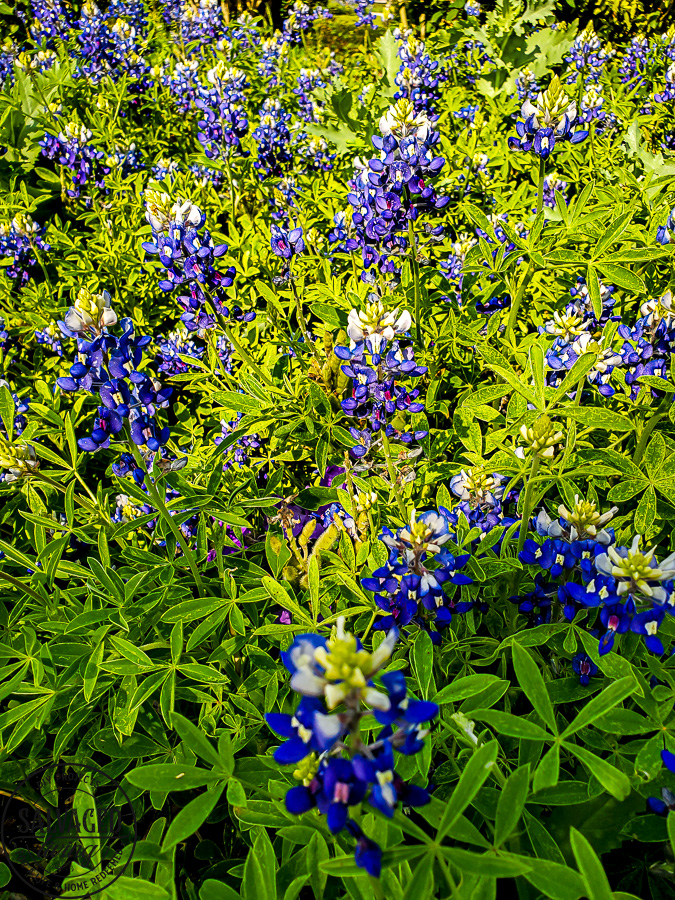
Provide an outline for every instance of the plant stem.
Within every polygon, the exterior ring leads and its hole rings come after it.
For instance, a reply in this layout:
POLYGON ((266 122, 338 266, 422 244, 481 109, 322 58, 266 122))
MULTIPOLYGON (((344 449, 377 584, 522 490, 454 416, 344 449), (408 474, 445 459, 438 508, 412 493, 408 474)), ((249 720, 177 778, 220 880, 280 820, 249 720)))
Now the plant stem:
POLYGON ((522 301, 526 287, 532 275, 532 261, 530 259, 522 280, 515 297, 512 301, 511 307, 506 327, 505 336, 506 343, 511 343, 520 305, 522 301))
POLYGON ((540 457, 535 453, 530 472, 530 476, 527 483, 522 512, 522 517, 517 547, 518 554, 522 550, 525 541, 531 513, 532 509, 532 497, 534 486, 534 480, 538 472, 540 465, 540 457))
POLYGON ((641 461, 646 448, 649 437, 661 418, 665 417, 668 403, 663 401, 657 410, 645 424, 640 434, 640 437, 633 458, 633 464, 638 465, 641 461))
POLYGON ((404 524, 407 522, 407 513, 403 499, 397 488, 397 480, 395 468, 393 462, 389 440, 386 434, 385 427, 382 430, 382 441, 391 485, 397 501, 398 508, 404 524))
POLYGON ((223 316, 218 312, 211 298, 208 301, 219 325, 242 359, 271 389, 278 390, 267 373, 253 360, 234 335, 223 316))
POLYGON ((129 446, 135 459, 136 464, 146 475, 145 483, 151 500, 161 517, 170 529, 182 551, 194 578, 197 587, 201 595, 205 594, 203 583, 191 550, 187 541, 178 527, 162 499, 157 487, 148 472, 143 459, 137 446, 131 438, 128 423, 126 427, 129 446))
POLYGON ((321 360, 315 345, 311 339, 309 333, 302 309, 302 300, 297 290, 291 273, 290 281, 292 292, 295 299, 296 307, 296 314, 305 343, 310 348, 315 360, 321 369, 321 360))
POLYGON ((537 210, 536 209, 537 215, 543 210, 543 189, 545 173, 545 159, 540 157, 539 164, 538 187, 537 210))
POLYGON ((415 320, 415 330, 417 343, 421 346, 421 302, 420 279, 419 266, 417 258, 414 228, 412 220, 408 220, 408 238, 410 246, 410 255, 414 286, 415 320))

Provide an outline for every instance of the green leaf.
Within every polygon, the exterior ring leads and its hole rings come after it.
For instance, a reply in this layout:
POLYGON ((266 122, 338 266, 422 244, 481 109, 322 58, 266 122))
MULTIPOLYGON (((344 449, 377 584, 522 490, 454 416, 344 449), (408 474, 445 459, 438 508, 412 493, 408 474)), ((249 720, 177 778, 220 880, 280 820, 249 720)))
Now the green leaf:
POLYGON ((595 317, 599 320, 602 314, 602 301, 600 291, 600 285, 596 269, 589 264, 586 271, 586 279, 592 306, 595 317))
POLYGON ((656 494, 651 484, 644 492, 640 498, 638 505, 635 511, 634 521, 636 532, 643 535, 650 531, 656 517, 657 509, 657 505, 656 494))
POLYGON ((533 788, 535 792, 554 787, 558 784, 560 773, 560 749, 558 744, 554 744, 542 758, 535 772, 533 783, 533 788))
POLYGON ((583 407, 565 406, 560 408, 555 412, 559 415, 574 419, 589 427, 621 432, 634 430, 635 425, 626 417, 607 409, 595 407, 583 407))
POLYGON ((401 900, 421 900, 421 898, 431 897, 434 893, 433 888, 433 855, 427 855, 418 862, 410 877, 404 894, 401 900))
POLYGON ((540 717, 554 734, 558 733, 554 709, 544 681, 539 668, 528 651, 515 642, 512 648, 514 668, 518 682, 535 710, 540 717))
POLYGON ((611 684, 598 695, 586 703, 580 712, 573 721, 564 731, 562 735, 564 740, 604 715, 633 693, 636 689, 636 684, 634 678, 627 676, 611 684))
POLYGON ((309 626, 313 626, 313 622, 311 618, 307 613, 296 601, 291 599, 286 589, 272 578, 268 576, 263 576, 261 580, 263 585, 269 594, 278 605, 292 613, 295 619, 309 626))
POLYGON ((433 658, 433 645, 428 633, 423 630, 419 630, 413 645, 412 661, 420 692, 423 698, 427 699, 432 678, 433 658))
POLYGON ((629 210, 616 218, 609 226, 593 249, 593 259, 596 260, 601 256, 604 250, 620 237, 628 226, 633 214, 633 210, 629 210))
POLYGON ((444 857, 449 860, 462 871, 475 875, 498 878, 507 877, 515 877, 530 871, 532 867, 530 860, 513 854, 501 853, 497 854, 492 852, 481 854, 457 848, 449 848, 443 847, 442 852, 444 857))
POLYGON ((315 830, 306 848, 307 871, 311 874, 311 880, 310 884, 314 893, 316 900, 322 900, 328 876, 321 868, 321 863, 329 859, 330 855, 327 843, 321 833, 315 830))
POLYGON ((212 394, 212 399, 226 409, 237 412, 250 413, 260 413, 263 408, 260 401, 248 395, 230 391, 217 391, 212 394))
POLYGON ((493 684, 500 681, 499 676, 488 674, 474 674, 455 679, 449 684, 439 690, 432 699, 437 704, 441 704, 460 701, 478 694, 493 684))
POLYGON ((571 392, 597 362, 597 354, 593 353, 585 353, 579 357, 567 373, 559 386, 555 391, 550 401, 548 409, 550 409, 560 401, 566 394, 571 392))
POLYGON ((529 783, 530 767, 528 763, 515 770, 508 778, 499 795, 495 825, 494 844, 498 848, 512 833, 516 827, 523 811, 528 793, 529 783))
POLYGON ((619 287, 636 294, 643 293, 647 290, 642 278, 626 267, 616 264, 604 262, 597 263, 599 269, 608 280, 619 287))
POLYGON ((551 735, 537 724, 521 717, 497 710, 487 709, 471 710, 471 717, 478 720, 483 721, 490 725, 500 733, 508 736, 528 740, 551 740, 551 735))
POLYGON ((603 787, 618 800, 625 800, 631 792, 631 785, 628 776, 607 762, 581 746, 565 742, 564 747, 572 753, 584 764, 603 787))
POLYGON ((442 840, 467 807, 476 796, 489 775, 495 763, 499 747, 497 741, 491 741, 477 749, 468 761, 449 800, 438 828, 437 840, 442 840))
POLYGON ((224 784, 212 787, 192 800, 175 815, 167 831, 161 846, 162 851, 168 851, 195 833, 204 823, 217 804, 224 788, 224 784))
POLYGON ((221 760, 217 752, 211 743, 201 730, 194 725, 189 719, 175 712, 172 718, 173 726, 185 744, 187 748, 199 756, 201 759, 217 768, 221 768, 221 760))
MULTIPOLYGON (((158 885, 142 879, 123 875, 118 878, 109 886, 105 887, 105 896, 111 900, 170 900, 170 895, 166 890, 158 885)), ((99 891, 100 885, 96 885, 99 891)))
POLYGON ((213 879, 206 879, 202 884, 199 894, 199 900, 241 900, 240 894, 226 884, 213 879))
POLYGON ((578 900, 585 894, 585 887, 582 878, 574 869, 553 861, 538 859, 532 859, 533 867, 531 871, 524 874, 525 878, 547 898, 551 900, 578 900))
POLYGON ((166 764, 151 764, 138 767, 127 773, 125 777, 133 785, 148 791, 155 791, 159 793, 166 793, 173 790, 188 790, 213 784, 219 780, 219 776, 205 769, 185 765, 164 763, 166 764))
POLYGON ((602 864, 589 842, 576 828, 572 827, 570 831, 570 841, 573 853, 587 892, 589 900, 613 900, 611 888, 602 864))

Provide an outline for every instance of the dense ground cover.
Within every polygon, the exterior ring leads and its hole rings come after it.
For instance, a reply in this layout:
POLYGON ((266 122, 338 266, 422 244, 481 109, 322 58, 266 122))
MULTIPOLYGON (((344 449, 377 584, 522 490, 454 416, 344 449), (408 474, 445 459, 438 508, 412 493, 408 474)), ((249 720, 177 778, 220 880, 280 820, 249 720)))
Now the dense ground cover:
POLYGON ((609 40, 548 4, 438 4, 417 22, 414 9, 288 7, 282 30, 272 33, 264 16, 233 15, 212 0, 63 5, 57 0, 31 0, 30 7, 2 8, 0 128, 2 199, 0 299, 0 770, 3 897, 199 898, 526 898, 672 897, 675 841, 675 407, 672 243, 675 239, 675 30, 659 12, 641 18, 646 34, 622 34, 624 9, 609 40), (65 844, 41 821, 19 847, 23 801, 57 822, 62 803, 77 812, 120 811, 115 839, 87 837, 71 821, 65 844), (68 794, 61 776, 79 772, 68 794))

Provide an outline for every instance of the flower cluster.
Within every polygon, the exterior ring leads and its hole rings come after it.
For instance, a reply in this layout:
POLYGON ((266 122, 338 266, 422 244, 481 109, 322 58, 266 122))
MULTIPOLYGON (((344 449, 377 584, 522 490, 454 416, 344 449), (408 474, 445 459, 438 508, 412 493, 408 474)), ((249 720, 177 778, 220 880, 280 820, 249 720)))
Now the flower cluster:
POLYGON ((105 154, 91 145, 92 131, 72 121, 56 137, 48 132, 40 143, 43 155, 50 159, 54 159, 72 172, 72 187, 65 191, 70 198, 80 198, 83 185, 89 184, 102 191, 106 191, 105 176, 111 171, 105 162, 105 154))
POLYGON ((421 727, 439 714, 437 705, 410 696, 403 673, 395 671, 382 674, 381 670, 390 657, 399 633, 395 627, 372 653, 365 650, 359 640, 344 630, 344 618, 339 618, 334 634, 327 640, 319 634, 300 634, 287 651, 282 653, 282 659, 291 676, 291 688, 303 697, 293 714, 271 713, 266 716, 269 727, 286 740, 274 753, 275 761, 283 765, 295 765, 294 777, 303 782, 286 793, 286 807, 292 814, 301 814, 316 808, 325 817, 329 829, 334 835, 346 829, 356 840, 355 862, 376 878, 381 870, 381 849, 348 814, 365 801, 391 819, 399 802, 405 807, 425 805, 430 799, 425 788, 404 781, 395 771, 397 753, 410 756, 422 750, 427 732, 421 727), (372 743, 364 743, 360 729, 361 719, 371 714, 381 728, 372 743))
POLYGON ((121 336, 114 336, 110 330, 117 322, 117 316, 112 307, 110 295, 106 292, 95 295, 85 289, 81 289, 73 306, 58 324, 64 336, 77 339, 77 355, 68 376, 57 378, 58 387, 67 392, 85 391, 97 395, 100 403, 91 436, 78 439, 79 448, 90 453, 109 446, 110 440, 122 431, 125 421, 129 422, 131 440, 153 453, 168 442, 169 428, 159 424, 156 417, 158 409, 167 407, 173 389, 164 387, 144 369, 140 370, 145 351, 152 341, 150 336, 136 337, 131 319, 121 320, 121 336))
POLYGON ((613 55, 612 51, 603 48, 600 40, 590 24, 585 30, 578 34, 565 57, 565 61, 570 64, 573 70, 566 80, 568 84, 575 84, 579 77, 587 84, 598 82, 606 65, 613 55))
MULTIPOLYGON (((361 246, 364 269, 362 280, 372 281, 374 276, 366 271, 376 264, 383 275, 396 278, 399 272, 394 259, 412 249, 416 254, 418 247, 409 248, 409 225, 423 215, 443 209, 449 201, 449 197, 438 197, 431 182, 442 170, 445 160, 434 153, 441 134, 432 130, 430 120, 422 113, 416 113, 411 100, 402 99, 390 108, 380 121, 380 133, 371 139, 380 156, 369 161, 367 168, 357 160, 356 174, 350 185, 352 189, 347 198, 353 208, 352 221, 361 246)), ((442 225, 430 230, 435 239, 442 234, 442 225)))
POLYGON ((577 107, 564 91, 556 75, 546 91, 538 94, 535 101, 525 100, 522 106, 521 113, 525 121, 517 121, 516 128, 518 136, 509 138, 508 144, 512 150, 531 151, 544 160, 552 153, 557 142, 569 142, 576 145, 588 136, 588 131, 583 129, 573 130, 578 121, 577 107))
POLYGON ((194 105, 203 113, 203 118, 198 123, 198 139, 204 148, 205 155, 210 159, 236 154, 247 156, 249 152, 242 149, 241 140, 247 133, 249 125, 245 110, 246 97, 244 91, 249 86, 245 74, 236 68, 228 68, 224 63, 220 62, 207 72, 207 79, 212 87, 200 90, 194 105))
MULTIPOLYGON (((173 202, 167 194, 149 190, 146 193, 146 217, 152 229, 153 241, 143 243, 143 247, 149 254, 157 255, 166 272, 159 284, 160 289, 171 292, 177 288, 181 291, 178 300, 183 310, 181 320, 190 332, 214 327, 218 315, 225 317, 231 316, 226 302, 225 288, 230 287, 234 279, 234 268, 230 267, 223 273, 214 268, 214 261, 228 251, 227 244, 215 245, 208 230, 202 230, 207 217, 189 200, 173 202)), ((241 311, 236 307, 231 311, 234 318, 241 317, 241 311)), ((247 322, 255 317, 255 313, 248 313, 247 322)))
POLYGON ((446 510, 442 509, 440 513, 429 511, 418 516, 414 510, 409 525, 394 532, 386 528, 380 537, 390 553, 387 563, 361 582, 364 589, 374 591, 376 604, 386 614, 375 621, 374 628, 388 630, 413 622, 428 632, 434 644, 440 643, 442 630, 450 625, 453 615, 464 613, 473 607, 472 602, 459 602, 452 591, 445 591, 444 586, 459 586, 471 584, 473 580, 461 571, 470 559, 470 554, 454 555, 443 546, 451 537, 446 510))
POLYGON ((39 225, 26 215, 17 214, 9 224, 0 224, 0 257, 9 262, 2 270, 11 278, 17 280, 19 286, 23 287, 32 277, 34 267, 38 264, 37 254, 49 252, 50 246, 44 239, 44 228, 39 225))
MULTIPOLYGON (((533 524, 537 534, 544 538, 541 544, 531 539, 526 540, 519 557, 522 562, 542 569, 553 582, 546 585, 539 579, 538 588, 549 603, 546 621, 550 619, 551 599, 559 600, 564 618, 571 622, 580 610, 599 610, 596 627, 600 626, 599 652, 602 656, 613 648, 617 636, 630 630, 643 636, 648 650, 657 655, 663 654, 664 648, 657 632, 667 614, 675 614, 675 553, 658 563, 653 548, 645 552, 639 550, 640 536, 635 537, 630 547, 616 546, 613 530, 604 528, 618 511, 616 507, 601 515, 594 503, 575 497, 575 504, 570 511, 562 504, 558 510, 560 518, 552 520, 543 509, 533 524)), ((511 598, 521 604, 521 610, 527 612, 531 601, 526 598, 511 598)))
POLYGON ((432 60, 425 48, 424 42, 417 40, 413 35, 409 35, 399 48, 398 54, 401 60, 401 65, 395 79, 398 90, 394 96, 396 100, 405 99, 412 102, 415 112, 424 112, 430 116, 434 115, 440 94, 439 85, 447 79, 447 74, 438 61, 432 60))
POLYGON ((293 160, 292 152, 290 147, 291 135, 288 126, 292 116, 281 105, 280 101, 267 98, 264 102, 260 112, 260 123, 251 136, 258 144, 258 155, 254 163, 255 168, 259 171, 261 179, 268 177, 282 177, 293 160))
POLYGON ((352 428, 351 433, 357 442, 350 452, 357 458, 365 455, 374 435, 383 428, 387 438, 392 437, 407 443, 426 437, 427 431, 403 431, 403 413, 418 413, 424 411, 424 404, 418 400, 419 389, 410 390, 401 383, 403 378, 416 378, 426 373, 427 368, 416 363, 412 347, 402 347, 396 336, 404 334, 411 326, 410 313, 387 309, 376 295, 371 295, 366 310, 360 313, 355 310, 350 311, 348 330, 351 347, 336 347, 334 351, 337 357, 348 362, 340 368, 351 380, 351 390, 341 404, 346 415, 358 418, 363 429, 352 428))

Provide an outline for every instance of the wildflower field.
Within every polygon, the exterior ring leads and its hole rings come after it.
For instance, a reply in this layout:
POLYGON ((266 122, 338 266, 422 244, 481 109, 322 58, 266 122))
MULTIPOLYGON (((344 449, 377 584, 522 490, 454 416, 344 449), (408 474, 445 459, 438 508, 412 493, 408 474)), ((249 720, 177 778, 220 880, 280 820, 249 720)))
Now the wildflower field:
POLYGON ((664 900, 675 897, 675 70, 675 9, 672 2, 537 0, 309 3, 245 5, 223 0, 19 0, 0 4, 0 894, 0 900, 312 900, 664 900))

